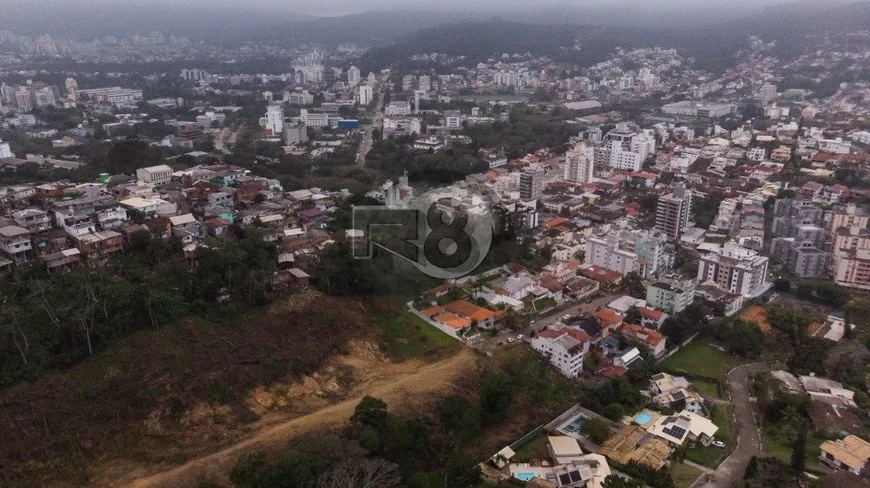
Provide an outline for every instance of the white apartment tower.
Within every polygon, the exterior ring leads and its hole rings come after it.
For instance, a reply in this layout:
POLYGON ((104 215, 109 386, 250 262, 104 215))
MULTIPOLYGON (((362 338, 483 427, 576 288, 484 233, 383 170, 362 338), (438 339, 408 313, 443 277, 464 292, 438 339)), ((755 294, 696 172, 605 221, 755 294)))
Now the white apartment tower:
POLYGON ((724 291, 742 295, 748 298, 754 298, 764 293, 771 285, 767 282, 768 258, 760 255, 757 251, 745 248, 733 241, 729 241, 722 246, 701 255, 698 269, 697 280, 698 284, 711 284, 724 291))
POLYGON ((10 158, 14 157, 14 155, 11 151, 9 143, 5 142, 2 142, 2 140, 0 140, 0 159, 6 158, 10 158))
POLYGON ((373 89, 371 86, 363 85, 359 87, 359 99, 360 105, 368 105, 372 102, 373 98, 373 89))
POLYGON ((361 74, 359 69, 355 66, 351 66, 348 70, 348 82, 349 86, 353 87, 358 85, 361 79, 361 74))
POLYGON ((265 132, 267 136, 283 136, 284 128, 284 115, 283 108, 279 105, 271 105, 267 107, 266 117, 265 132))
POLYGON ((566 160, 564 172, 564 180, 576 183, 585 183, 590 181, 593 175, 594 161, 594 148, 586 146, 585 142, 580 142, 566 153, 566 160))

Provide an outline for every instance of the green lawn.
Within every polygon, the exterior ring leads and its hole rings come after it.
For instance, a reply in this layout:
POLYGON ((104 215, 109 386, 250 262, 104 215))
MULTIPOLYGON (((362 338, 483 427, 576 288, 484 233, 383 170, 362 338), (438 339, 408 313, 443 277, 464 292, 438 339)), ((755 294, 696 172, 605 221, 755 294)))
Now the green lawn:
POLYGON ((728 410, 724 405, 713 405, 711 408, 711 419, 715 425, 720 429, 715 433, 715 438, 727 444, 731 442, 731 429, 730 418, 728 410))
POLYGON ((694 379, 691 382, 693 386, 694 386, 704 395, 712 398, 721 399, 719 391, 718 383, 710 381, 694 379))
POLYGON ((700 446, 685 449, 686 450, 686 459, 709 468, 715 469, 725 457, 727 453, 727 449, 722 449, 711 446, 700 446))
POLYGON ((539 312, 547 310, 556 306, 556 303, 554 299, 547 297, 535 301, 534 304, 535 310, 539 312))
POLYGON ((694 482, 702 473, 699 469, 693 467, 682 463, 673 463, 670 468, 670 473, 676 488, 689 488, 694 482))
MULTIPOLYGON (((791 444, 794 440, 781 435, 773 435, 769 432, 764 432, 764 451, 782 460, 788 464, 791 460, 792 449, 791 444)), ((821 452, 820 445, 826 440, 811 434, 807 438, 806 467, 813 466, 818 459, 821 452)))
POLYGON ((380 316, 379 321, 383 329, 382 338, 391 359, 398 361, 402 361, 413 358, 424 357, 447 350, 460 347, 460 343, 456 340, 407 311, 403 311, 395 317, 380 316))
POLYGON ((524 445, 515 452, 515 455, 511 458, 511 462, 524 463, 530 462, 533 458, 538 459, 549 458, 549 453, 547 449, 547 444, 548 438, 542 432, 540 435, 524 445))
POLYGON ((732 368, 735 362, 731 356, 709 346, 706 342, 694 341, 681 349, 662 363, 663 369, 676 374, 683 372, 692 373, 713 378, 721 378, 726 372, 732 368))

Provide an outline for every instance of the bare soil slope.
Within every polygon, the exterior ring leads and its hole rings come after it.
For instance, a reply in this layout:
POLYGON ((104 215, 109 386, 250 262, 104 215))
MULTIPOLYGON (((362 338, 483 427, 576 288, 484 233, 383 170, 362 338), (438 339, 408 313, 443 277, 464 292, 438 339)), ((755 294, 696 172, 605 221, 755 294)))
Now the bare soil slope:
MULTIPOLYGON (((65 371, 52 373, 30 384, 20 384, 0 392, 0 486, 79 485, 126 485, 138 478, 180 465, 245 442, 212 460, 231 466, 230 459, 248 445, 282 440, 311 426, 343 421, 359 396, 369 392, 399 399, 404 391, 424 393, 446 386, 454 371, 471 362, 466 351, 441 363, 427 365, 418 360, 399 364, 390 363, 380 352, 381 329, 372 316, 384 313, 376 304, 309 293, 292 297, 269 308, 211 323, 197 318, 129 335, 101 353, 65 371), (283 426, 287 420, 302 416, 300 421, 283 426), (311 412, 322 412, 305 421, 311 412)), ((181 472, 196 474, 197 460, 181 472)))

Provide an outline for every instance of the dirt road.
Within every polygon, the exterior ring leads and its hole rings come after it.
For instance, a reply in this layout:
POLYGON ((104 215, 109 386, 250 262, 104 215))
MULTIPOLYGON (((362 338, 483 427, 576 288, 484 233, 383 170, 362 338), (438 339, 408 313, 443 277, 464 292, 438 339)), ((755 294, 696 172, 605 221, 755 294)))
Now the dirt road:
POLYGON ((339 426, 347 422, 362 397, 367 394, 383 399, 389 406, 402 405, 407 406, 417 401, 431 399, 431 394, 448 391, 456 378, 474 368, 476 357, 470 349, 462 347, 455 355, 434 363, 415 361, 392 365, 381 374, 355 389, 355 396, 303 416, 261 428, 251 437, 219 451, 190 461, 169 470, 155 473, 138 472, 130 473, 126 478, 109 482, 107 486, 164 487, 194 486, 203 480, 227 482, 227 475, 241 454, 284 443, 298 435, 313 430, 339 426))

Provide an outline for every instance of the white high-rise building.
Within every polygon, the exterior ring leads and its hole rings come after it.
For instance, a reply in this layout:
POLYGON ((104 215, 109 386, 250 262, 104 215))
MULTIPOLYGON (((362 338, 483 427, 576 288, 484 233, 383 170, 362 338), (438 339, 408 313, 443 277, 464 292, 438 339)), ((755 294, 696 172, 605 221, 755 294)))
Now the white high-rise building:
POLYGON ((348 70, 348 82, 349 86, 353 87, 359 84, 361 78, 361 74, 359 69, 355 66, 351 66, 348 70))
POLYGON ((623 122, 618 124, 604 136, 605 145, 599 149, 599 159, 615 169, 630 171, 639 171, 643 163, 655 150, 655 138, 651 130, 640 131, 635 124, 623 122))
POLYGON ((564 172, 564 180, 577 183, 585 183, 590 181, 593 175, 594 161, 594 148, 586 146, 585 142, 580 142, 566 153, 566 160, 564 172))
POLYGON ((418 79, 418 89, 422 91, 426 92, 430 91, 431 87, 431 78, 427 75, 421 75, 418 79))
POLYGON ((283 136, 284 126, 284 115, 283 108, 279 105, 271 105, 267 107, 265 129, 266 136, 283 136))
POLYGON ((0 159, 6 158, 10 158, 14 157, 14 155, 11 151, 9 143, 0 141, 0 159))
POLYGON ((364 85, 359 87, 359 99, 360 105, 368 105, 372 102, 373 98, 373 88, 370 86, 364 85))
POLYGON ((77 101, 77 93, 78 87, 77 83, 75 79, 70 77, 65 80, 65 86, 67 93, 67 99, 71 101, 77 101))
POLYGON ((594 265, 624 274, 634 271, 645 277, 660 273, 667 269, 669 260, 666 250, 667 238, 663 233, 655 230, 626 230, 618 232, 611 232, 605 235, 589 237, 586 243, 585 265, 594 265))
POLYGON ((721 290, 751 298, 757 297, 769 289, 771 285, 767 280, 768 264, 768 258, 760 255, 757 251, 745 248, 733 241, 728 241, 721 247, 708 251, 700 256, 697 278, 698 284, 712 284, 721 290))

